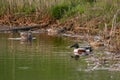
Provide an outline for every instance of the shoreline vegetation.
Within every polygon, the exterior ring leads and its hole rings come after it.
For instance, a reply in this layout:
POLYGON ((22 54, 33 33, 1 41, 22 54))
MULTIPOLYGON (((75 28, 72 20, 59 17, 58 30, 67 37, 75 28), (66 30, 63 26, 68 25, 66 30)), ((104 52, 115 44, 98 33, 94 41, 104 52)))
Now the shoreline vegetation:
MULTIPOLYGON (((50 28, 52 29, 51 32, 57 32, 56 29, 58 29, 58 28, 67 33, 74 34, 87 34, 88 36, 93 35, 99 35, 101 36, 103 41, 106 42, 107 46, 109 44, 110 49, 109 50, 119 54, 120 50, 119 48, 120 44, 120 4, 119 6, 120 2, 119 0, 95 0, 74 0, 76 1, 70 0, 69 1, 63 0, 20 0, 1 0, 0 3, 0 24, 2 24, 7 25, 11 27, 18 26, 28 26, 37 25, 39 24, 44 26, 45 24, 45 30, 46 28, 50 28), (111 44, 112 48, 110 46, 111 44)), ((89 40, 93 41, 93 39, 86 39, 89 40)), ((91 44, 95 44, 95 45, 97 44, 93 43, 91 44)))

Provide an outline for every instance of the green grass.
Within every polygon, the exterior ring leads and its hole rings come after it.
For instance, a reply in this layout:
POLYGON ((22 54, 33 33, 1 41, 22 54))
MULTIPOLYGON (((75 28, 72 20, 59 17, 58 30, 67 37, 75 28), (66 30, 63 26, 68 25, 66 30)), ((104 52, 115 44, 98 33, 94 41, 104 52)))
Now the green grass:
POLYGON ((65 4, 60 4, 62 5, 57 5, 52 7, 51 12, 52 17, 56 19, 58 19, 62 18, 65 13, 69 10, 69 5, 65 4))
MULTIPOLYGON (((102 17, 106 20, 105 21, 108 25, 111 24, 111 20, 116 12, 120 7, 120 0, 95 0, 97 1, 93 0, 73 0, 75 1, 71 0, 13 0, 15 1, 11 0, 0 0, 0 14, 1 16, 7 13, 8 15, 8 13, 13 14, 20 13, 24 13, 24 15, 38 12, 38 13, 42 14, 39 16, 50 15, 52 18, 57 19, 62 19, 66 20, 70 17, 78 16, 79 14, 79 17, 83 17, 82 22, 88 21, 94 18, 98 17, 102 17), (84 14, 84 18, 83 16, 84 14)), ((118 14, 117 22, 119 22, 120 21, 119 16, 118 14)))

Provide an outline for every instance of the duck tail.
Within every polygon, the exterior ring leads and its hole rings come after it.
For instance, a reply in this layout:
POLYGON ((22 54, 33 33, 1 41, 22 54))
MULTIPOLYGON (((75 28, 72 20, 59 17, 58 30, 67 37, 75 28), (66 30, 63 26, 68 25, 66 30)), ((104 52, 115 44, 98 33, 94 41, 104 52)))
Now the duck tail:
POLYGON ((91 53, 93 50, 94 49, 90 46, 85 48, 87 49, 85 50, 89 50, 91 53))

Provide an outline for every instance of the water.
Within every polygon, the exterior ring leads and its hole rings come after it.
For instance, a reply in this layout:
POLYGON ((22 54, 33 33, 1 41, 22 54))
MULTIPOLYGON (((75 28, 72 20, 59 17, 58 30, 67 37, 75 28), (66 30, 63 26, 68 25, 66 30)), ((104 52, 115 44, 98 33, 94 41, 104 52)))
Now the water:
POLYGON ((55 37, 49 36, 45 34, 35 34, 33 35, 37 38, 30 44, 21 44, 20 41, 10 40, 8 40, 8 38, 13 37, 19 37, 19 35, 17 34, 2 34, 1 32, 0 37, 0 80, 97 80, 120 80, 120 72, 116 72, 104 71, 105 70, 99 71, 84 71, 84 69, 86 69, 85 57, 81 58, 80 60, 76 61, 75 60, 70 58, 70 57, 72 50, 67 47, 73 42, 69 41, 69 38, 55 37))

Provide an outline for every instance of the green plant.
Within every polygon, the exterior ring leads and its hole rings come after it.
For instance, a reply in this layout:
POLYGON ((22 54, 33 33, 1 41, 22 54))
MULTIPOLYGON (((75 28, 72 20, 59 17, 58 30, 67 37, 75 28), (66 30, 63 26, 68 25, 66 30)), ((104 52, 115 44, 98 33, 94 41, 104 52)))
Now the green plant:
POLYGON ((59 4, 61 5, 56 5, 52 7, 51 12, 52 17, 56 19, 58 19, 62 18, 66 11, 67 12, 69 10, 69 6, 66 4, 59 4))
POLYGON ((92 3, 96 2, 96 0, 84 0, 87 2, 92 3))
POLYGON ((65 16, 68 17, 75 15, 77 13, 82 14, 86 11, 85 10, 84 6, 78 5, 74 7, 73 7, 69 10, 66 12, 65 16))
POLYGON ((24 14, 29 14, 33 12, 35 12, 35 6, 34 5, 28 6, 30 5, 24 5, 20 11, 21 12, 26 13, 24 14))

